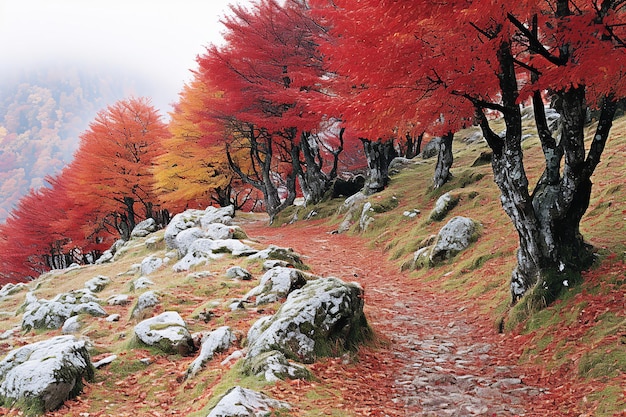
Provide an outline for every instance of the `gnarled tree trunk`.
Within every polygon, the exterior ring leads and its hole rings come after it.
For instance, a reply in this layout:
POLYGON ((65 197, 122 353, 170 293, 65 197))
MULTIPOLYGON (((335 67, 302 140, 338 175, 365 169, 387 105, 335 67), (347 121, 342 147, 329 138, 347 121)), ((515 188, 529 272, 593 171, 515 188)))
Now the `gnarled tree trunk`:
POLYGON ((561 291, 575 280, 580 279, 580 272, 591 263, 592 255, 579 230, 580 221, 588 207, 592 188, 591 177, 599 161, 611 127, 617 104, 608 98, 604 100, 596 132, 587 155, 585 157, 584 130, 586 107, 584 86, 557 92, 563 105, 561 112, 562 122, 561 140, 557 142, 549 130, 540 94, 536 93, 533 100, 536 123, 544 154, 545 170, 532 195, 530 195, 521 146, 522 126, 521 112, 517 103, 518 94, 514 68, 515 64, 508 44, 504 43, 498 54, 501 70, 499 75, 502 92, 502 106, 499 110, 504 114, 506 133, 503 139, 492 131, 482 110, 478 114, 484 136, 493 151, 492 165, 495 181, 501 192, 501 200, 504 210, 511 219, 518 233, 520 246, 517 255, 518 264, 511 277, 511 295, 514 304, 532 290, 538 290, 530 300, 530 308, 542 308, 556 298, 561 291))
POLYGON ((308 132, 301 133, 300 149, 303 157, 303 163, 299 165, 298 169, 301 188, 304 195, 306 204, 316 204, 322 200, 332 185, 332 181, 336 178, 337 172, 339 155, 343 149, 343 135, 344 129, 341 129, 339 136, 340 146, 335 149, 326 149, 333 157, 331 168, 328 173, 324 172, 324 159, 321 154, 320 145, 316 136, 308 132))
POLYGON ((453 161, 452 146, 454 133, 449 132, 443 136, 439 148, 437 161, 433 179, 433 188, 437 189, 442 186, 450 180, 452 176, 450 171, 453 161))
POLYGON ((368 165, 368 176, 364 189, 367 194, 372 194, 383 190, 387 185, 389 181, 389 176, 388 169, 391 161, 398 155, 393 145, 393 141, 384 141, 380 140, 373 142, 367 139, 361 138, 364 147, 364 151, 368 165))

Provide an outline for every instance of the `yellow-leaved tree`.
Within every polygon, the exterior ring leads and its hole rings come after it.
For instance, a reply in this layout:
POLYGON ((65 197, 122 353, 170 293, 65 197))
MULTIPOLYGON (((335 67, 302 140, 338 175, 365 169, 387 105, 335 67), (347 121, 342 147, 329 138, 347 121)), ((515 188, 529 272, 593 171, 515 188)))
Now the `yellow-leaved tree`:
POLYGON ((221 206, 230 205, 230 192, 232 180, 232 173, 228 166, 223 147, 220 143, 209 139, 209 137, 222 135, 223 127, 218 121, 204 116, 204 99, 206 95, 217 95, 196 78, 189 84, 185 85, 179 96, 179 102, 175 105, 168 128, 171 135, 161 140, 161 146, 165 152, 157 158, 154 170, 155 187, 160 199, 174 210, 202 207, 216 203, 221 206))

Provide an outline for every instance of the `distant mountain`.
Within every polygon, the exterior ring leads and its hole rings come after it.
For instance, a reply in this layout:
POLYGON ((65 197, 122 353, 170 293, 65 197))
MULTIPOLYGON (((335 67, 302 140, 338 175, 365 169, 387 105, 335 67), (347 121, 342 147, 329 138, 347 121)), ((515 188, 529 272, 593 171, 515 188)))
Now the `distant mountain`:
POLYGON ((137 85, 127 77, 101 70, 86 70, 75 67, 57 67, 39 68, 32 72, 16 74, 0 74, 0 221, 4 220, 20 198, 32 188, 43 186, 45 176, 59 172, 70 160, 78 145, 80 135, 94 118, 98 111, 120 99, 136 94, 147 89, 137 85))

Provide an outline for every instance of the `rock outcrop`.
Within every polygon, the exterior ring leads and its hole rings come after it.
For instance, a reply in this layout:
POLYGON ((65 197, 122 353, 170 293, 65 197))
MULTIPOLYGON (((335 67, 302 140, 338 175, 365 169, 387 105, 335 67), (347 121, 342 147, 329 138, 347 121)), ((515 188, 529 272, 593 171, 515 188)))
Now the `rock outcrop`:
POLYGON ((106 312, 95 300, 97 300, 89 290, 85 289, 66 293, 60 294, 51 300, 38 299, 31 293, 27 296, 24 308, 25 310, 22 320, 22 327, 25 330, 38 329, 59 329, 67 319, 78 314, 88 314, 98 317, 108 316, 106 312))
POLYGON ((291 407, 288 403, 272 399, 266 395, 255 391, 237 386, 228 391, 206 417, 263 417, 269 415, 274 409, 290 409, 291 407))
POLYGON ((168 311, 152 318, 144 320, 135 326, 134 331, 135 335, 140 342, 146 345, 156 347, 166 353, 174 354, 178 353, 183 354, 187 354, 193 350, 193 341, 184 321, 180 315, 176 312, 168 311))
POLYGON ((311 364, 317 357, 331 355, 350 348, 369 335, 369 329, 363 311, 363 289, 355 283, 346 283, 336 278, 321 278, 309 282, 303 287, 291 293, 274 316, 259 319, 248 332, 248 354, 246 362, 263 353, 275 350, 281 352, 288 358, 311 364))
POLYGON ((43 341, 27 345, 11 351, 0 363, 0 405, 20 407, 28 415, 35 415, 58 408, 64 401, 79 394, 82 390, 84 380, 91 381, 94 376, 94 369, 87 348, 86 341, 78 339, 73 336, 59 336, 43 341))

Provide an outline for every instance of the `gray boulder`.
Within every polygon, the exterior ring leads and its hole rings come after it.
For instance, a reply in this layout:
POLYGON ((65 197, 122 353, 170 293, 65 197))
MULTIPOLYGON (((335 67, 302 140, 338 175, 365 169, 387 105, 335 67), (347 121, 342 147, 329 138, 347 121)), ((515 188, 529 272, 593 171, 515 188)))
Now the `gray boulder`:
POLYGON ((309 379, 313 376, 305 366, 289 361, 282 352, 274 351, 269 351, 256 356, 247 361, 243 370, 244 374, 259 376, 263 377, 266 381, 271 382, 288 379, 309 379))
POLYGON ((92 292, 99 292, 103 290, 111 281, 107 276, 99 275, 85 282, 85 288, 92 292))
POLYGON ((350 349, 369 335, 369 328, 363 312, 363 290, 357 283, 346 283, 336 278, 321 278, 309 282, 303 287, 292 292, 273 317, 262 318, 253 325, 248 333, 248 352, 247 361, 265 352, 277 350, 283 353, 286 357, 306 363, 311 363, 319 356, 328 356, 335 353, 337 349, 350 349))
POLYGON ((266 272, 261 278, 259 285, 248 292, 243 299, 247 300, 256 297, 255 305, 259 305, 276 302, 282 298, 287 297, 288 294, 295 290, 304 286, 307 282, 305 276, 298 270, 292 268, 282 267, 276 267, 266 272))
POLYGON ((37 414, 56 409, 66 400, 79 394, 83 387, 83 380, 91 381, 94 376, 94 369, 90 359, 86 342, 70 335, 66 335, 27 345, 11 351, 0 363, 0 403, 10 407, 15 404, 19 404, 27 413, 37 414))
POLYGON ((233 256, 243 256, 257 253, 258 251, 236 239, 215 240, 203 238, 194 241, 190 246, 185 256, 171 267, 176 272, 186 271, 195 266, 202 265, 206 265, 210 260, 220 258, 222 254, 229 253, 233 256))
POLYGON ((163 264, 163 259, 153 255, 149 255, 141 261, 141 265, 140 270, 142 275, 149 275, 156 270, 160 268, 163 264))
POLYGON ((257 259, 262 260, 279 260, 284 261, 290 266, 298 268, 303 268, 304 264, 302 261, 301 256, 295 252, 290 248, 279 247, 274 245, 271 245, 265 249, 258 252, 249 256, 248 255, 248 259, 255 260, 257 259))
POLYGON ((472 242, 476 240, 477 225, 472 219, 465 217, 458 216, 453 218, 439 231, 432 250, 430 254, 430 261, 434 264, 450 258, 454 256, 458 253, 466 249, 472 242))
POLYGON ((185 256, 188 252, 189 247, 198 239, 206 238, 204 231, 198 227, 192 227, 182 231, 176 236, 175 241, 175 249, 178 251, 179 257, 185 256))
POLYGON ((371 223, 375 220, 370 214, 374 212, 373 207, 372 209, 372 205, 368 200, 363 206, 359 220, 359 229, 362 231, 366 231, 369 227, 371 223))
POLYGON ((168 311, 154 317, 144 320, 135 326, 134 331, 136 338, 143 344, 156 347, 166 353, 177 353, 186 354, 193 350, 193 341, 184 321, 177 312, 168 311))
POLYGON ((218 208, 210 206, 206 209, 200 219, 200 224, 203 230, 207 230, 211 224, 216 223, 220 223, 224 225, 230 225, 234 216, 235 212, 234 206, 230 205, 230 206, 218 208))
POLYGON ((210 223, 204 228, 205 236, 210 239, 217 240, 232 239, 234 235, 235 231, 235 227, 226 225, 221 223, 210 223))
POLYGON ((59 329, 67 319, 78 314, 89 314, 93 316, 102 317, 107 316, 106 312, 97 302, 91 301, 83 301, 84 298, 93 297, 88 294, 78 291, 60 294, 51 300, 37 299, 32 293, 28 293, 25 305, 25 311, 22 320, 22 327, 24 330, 39 329, 59 329))
POLYGON ((441 137, 433 137, 424 146, 421 153, 421 157, 424 159, 429 159, 438 155, 440 147, 441 147, 442 139, 441 137))
POLYGON ((65 334, 69 334, 78 332, 82 326, 78 319, 78 316, 72 316, 65 321, 61 329, 62 333, 65 334))
POLYGON ((157 225, 155 219, 149 218, 143 221, 142 221, 136 225, 133 229, 131 233, 131 238, 139 238, 144 237, 157 230, 157 225))
POLYGON ((209 360, 211 360, 216 353, 228 350, 232 344, 237 340, 236 336, 228 326, 222 326, 202 338, 200 352, 198 356, 190 365, 186 373, 185 378, 189 378, 195 376, 209 360))
POLYGON ((113 306, 119 305, 120 306, 126 305, 130 303, 129 295, 125 294, 118 294, 120 295, 115 295, 108 298, 107 300, 107 304, 113 306))
POLYGON ((167 249, 177 249, 176 237, 184 230, 194 227, 198 227, 200 224, 200 218, 205 214, 204 210, 189 209, 174 216, 166 228, 164 234, 164 238, 167 249))
POLYGON ((428 217, 432 221, 439 221, 443 220, 450 211, 457 205, 459 201, 459 197, 455 196, 450 193, 445 193, 438 198, 433 209, 428 217))
POLYGON ((252 276, 250 272, 243 268, 238 266, 235 266, 228 269, 225 274, 227 278, 236 279, 247 280, 251 280, 252 276))
POLYGON ((290 409, 291 407, 288 403, 272 399, 266 395, 255 391, 237 386, 228 391, 206 417, 264 417, 270 415, 273 410, 278 409, 290 409))
POLYGON ((148 278, 144 276, 141 276, 135 280, 131 283, 131 290, 134 291, 147 288, 155 284, 154 283, 154 282, 148 278))
POLYGON ((0 299, 16 293, 23 290, 28 289, 28 288, 27 284, 23 283, 11 284, 13 283, 9 283, 5 285, 0 289, 0 299))
POLYGON ((139 317, 147 309, 156 306, 159 302, 159 296, 153 291, 146 291, 139 296, 136 304, 131 314, 132 317, 139 317))

